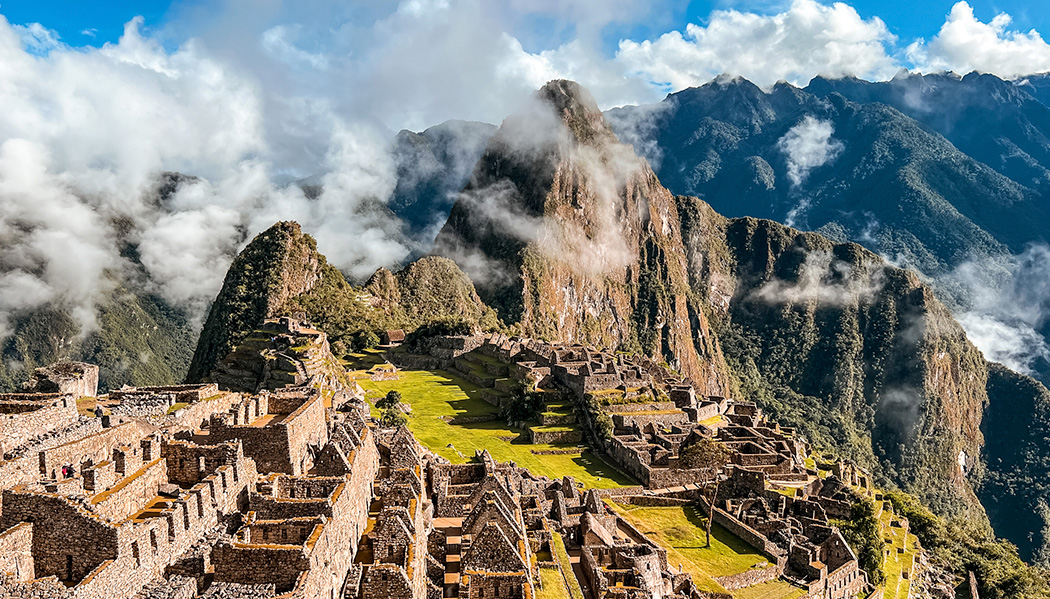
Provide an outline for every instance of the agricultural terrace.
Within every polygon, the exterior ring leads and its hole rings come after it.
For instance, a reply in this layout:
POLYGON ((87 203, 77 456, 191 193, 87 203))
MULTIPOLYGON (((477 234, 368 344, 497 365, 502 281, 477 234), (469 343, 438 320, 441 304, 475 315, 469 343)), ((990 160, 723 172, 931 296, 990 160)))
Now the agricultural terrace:
MULTIPOLYGON (((643 507, 610 502, 611 506, 628 522, 666 550, 669 564, 690 574, 701 591, 727 593, 714 578, 742 573, 755 568, 771 567, 766 557, 745 542, 717 524, 712 527, 711 547, 706 547, 705 518, 695 506, 643 507)), ((782 581, 775 581, 732 592, 733 596, 751 599, 792 599, 805 594, 803 590, 782 581)))
POLYGON ((523 430, 509 426, 498 416, 498 408, 482 399, 482 389, 468 381, 444 371, 399 371, 396 380, 373 381, 366 370, 382 360, 376 353, 354 355, 355 361, 349 364, 354 378, 365 390, 371 402, 392 390, 400 391, 403 402, 411 407, 407 425, 419 442, 453 463, 465 463, 473 458, 477 450, 487 449, 495 460, 503 462, 511 461, 535 474, 556 479, 569 474, 589 488, 613 488, 637 483, 611 466, 588 449, 575 445, 532 444, 523 430), (542 454, 548 451, 557 451, 557 454, 542 454))

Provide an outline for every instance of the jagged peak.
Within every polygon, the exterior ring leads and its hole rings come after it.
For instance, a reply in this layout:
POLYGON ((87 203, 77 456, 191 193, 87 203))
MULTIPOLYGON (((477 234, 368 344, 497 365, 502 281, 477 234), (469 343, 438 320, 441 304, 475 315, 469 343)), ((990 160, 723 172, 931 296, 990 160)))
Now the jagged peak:
POLYGON ((615 141, 616 137, 607 123, 594 98, 588 90, 575 81, 567 80, 552 80, 543 86, 536 94, 536 98, 542 103, 552 108, 555 115, 567 129, 572 138, 578 143, 587 143, 599 140, 615 141))

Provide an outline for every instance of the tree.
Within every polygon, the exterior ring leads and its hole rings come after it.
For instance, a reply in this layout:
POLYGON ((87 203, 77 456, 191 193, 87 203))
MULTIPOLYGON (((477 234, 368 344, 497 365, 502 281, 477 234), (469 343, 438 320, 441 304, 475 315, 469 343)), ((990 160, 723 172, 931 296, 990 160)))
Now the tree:
POLYGON ((407 418, 403 412, 397 406, 383 410, 379 421, 382 426, 389 428, 398 428, 407 424, 407 418))
POLYGON ((387 410, 398 406, 402 400, 401 394, 396 390, 391 390, 386 395, 375 402, 376 407, 381 410, 387 410))
POLYGON ((374 331, 368 330, 363 330, 358 332, 353 336, 352 345, 355 350, 360 351, 375 348, 380 344, 380 338, 374 331))
POLYGON ((730 451, 721 443, 705 436, 683 447, 679 452, 678 469, 696 470, 699 479, 698 483, 705 494, 713 487, 710 496, 706 527, 706 544, 710 548, 711 533, 714 511, 720 483, 722 472, 730 457, 730 451))

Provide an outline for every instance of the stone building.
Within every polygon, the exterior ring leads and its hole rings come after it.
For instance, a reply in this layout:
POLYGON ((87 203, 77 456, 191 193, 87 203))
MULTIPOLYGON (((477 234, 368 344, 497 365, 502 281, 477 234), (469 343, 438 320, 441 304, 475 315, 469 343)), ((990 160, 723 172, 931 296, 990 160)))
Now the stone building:
POLYGON ((73 395, 75 399, 83 397, 93 397, 97 395, 99 366, 80 362, 66 362, 54 363, 49 366, 35 369, 30 378, 24 385, 26 392, 45 393, 57 393, 73 395))
MULTIPOLYGON (((0 596, 69 599, 137 598, 426 599, 532 599, 542 585, 541 569, 556 569, 565 580, 578 581, 593 599, 704 599, 690 577, 668 562, 666 551, 605 504, 609 491, 585 490, 571 477, 552 480, 480 452, 468 463, 452 464, 422 447, 408 428, 386 429, 370 418, 363 392, 341 372, 324 335, 291 318, 267 321, 222 362, 207 384, 119 389, 96 399, 103 418, 78 414, 76 400, 89 391, 92 368, 53 367, 33 374, 32 393, 0 395, 0 431, 4 440, 0 474, 0 596), (563 542, 579 564, 570 568, 552 557, 563 542)), ((870 588, 854 554, 830 520, 848 513, 853 492, 871 488, 866 472, 848 463, 823 464, 821 476, 805 465, 809 447, 792 431, 770 422, 753 403, 698 396, 687 382, 649 359, 494 335, 481 337, 439 337, 420 342, 425 355, 399 354, 433 367, 471 370, 502 392, 514 385, 536 386, 578 407, 597 403, 613 423, 613 438, 596 442, 608 457, 646 486, 619 490, 616 501, 646 505, 712 505, 715 520, 767 557, 769 566, 717 581, 729 590, 785 577, 814 599, 846 599, 870 588), (681 450, 701 439, 713 439, 729 452, 716 498, 697 484, 698 472, 681 466, 681 450)))

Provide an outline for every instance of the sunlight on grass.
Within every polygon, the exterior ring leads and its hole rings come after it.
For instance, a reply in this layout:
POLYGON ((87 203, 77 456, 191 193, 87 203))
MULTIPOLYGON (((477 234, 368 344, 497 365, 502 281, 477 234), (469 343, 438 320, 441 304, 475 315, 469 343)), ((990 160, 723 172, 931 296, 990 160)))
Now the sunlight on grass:
MULTIPOLYGON (((463 379, 443 371, 400 371, 398 380, 372 381, 364 371, 356 371, 354 376, 373 400, 394 389, 402 394, 403 402, 411 406, 412 411, 408 419, 410 428, 420 443, 454 463, 463 463, 472 459, 477 450, 487 449, 496 461, 512 461, 538 475, 554 478, 570 475, 588 487, 607 488, 637 484, 587 449, 581 448, 579 452, 553 455, 535 455, 534 451, 574 449, 575 445, 530 444, 522 429, 508 427, 498 416, 498 408, 481 399, 482 389, 463 379), (457 416, 475 416, 492 415, 493 421, 453 424, 448 421, 457 416)), ((375 357, 366 362, 358 362, 355 367, 375 365, 375 357)))
POLYGON ((537 590, 535 595, 536 599, 570 599, 570 595, 560 571, 556 569, 543 568, 539 568, 539 577, 542 583, 542 588, 537 590))
POLYGON ((668 563, 692 575, 697 585, 702 591, 726 592, 713 578, 742 573, 754 568, 768 566, 767 558, 745 542, 717 524, 712 529, 711 547, 706 547, 705 520, 695 506, 643 507, 613 503, 614 508, 629 522, 639 530, 668 551, 668 563))
POLYGON ((804 595, 806 591, 787 582, 780 580, 776 580, 746 588, 733 591, 734 599, 796 599, 804 595))

